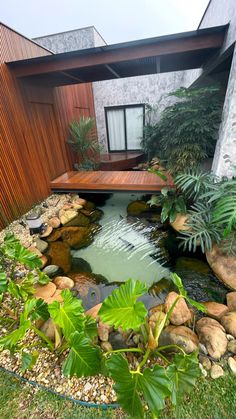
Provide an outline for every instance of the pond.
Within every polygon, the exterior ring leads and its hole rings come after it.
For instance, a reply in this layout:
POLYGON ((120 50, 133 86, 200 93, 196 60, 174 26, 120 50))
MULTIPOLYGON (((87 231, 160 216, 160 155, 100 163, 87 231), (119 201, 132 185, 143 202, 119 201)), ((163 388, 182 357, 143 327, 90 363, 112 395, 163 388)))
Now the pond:
POLYGON ((227 290, 215 277, 201 254, 185 254, 179 249, 176 234, 168 225, 160 224, 160 209, 147 210, 144 203, 149 197, 138 194, 116 193, 86 195, 80 196, 94 202, 97 208, 103 210, 103 215, 99 222, 101 228, 90 245, 78 250, 71 249, 73 273, 67 275, 83 283, 85 274, 86 284, 75 287, 78 297, 82 299, 86 310, 102 301, 120 283, 130 278, 146 282, 150 293, 142 298, 148 308, 163 302, 167 293, 173 288, 170 278, 170 272, 175 271, 182 279, 185 287, 191 297, 199 301, 205 301, 214 300, 220 302, 224 301, 227 290), (78 266, 77 272, 79 276, 76 277, 76 266, 78 266), (89 284, 90 276, 93 280, 89 284), (93 283, 96 277, 96 284, 93 283))

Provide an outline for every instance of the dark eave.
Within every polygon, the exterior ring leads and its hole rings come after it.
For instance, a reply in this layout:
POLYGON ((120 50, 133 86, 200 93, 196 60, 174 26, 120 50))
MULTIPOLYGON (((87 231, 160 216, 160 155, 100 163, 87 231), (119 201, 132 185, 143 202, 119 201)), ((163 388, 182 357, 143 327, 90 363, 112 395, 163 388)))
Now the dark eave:
POLYGON ((53 86, 57 86, 76 83, 90 82, 118 78, 128 77, 197 68, 201 67, 219 51, 223 44, 228 25, 215 27, 177 34, 158 37, 123 43, 58 54, 11 62, 7 63, 17 77, 23 78, 34 83, 40 83, 53 86))

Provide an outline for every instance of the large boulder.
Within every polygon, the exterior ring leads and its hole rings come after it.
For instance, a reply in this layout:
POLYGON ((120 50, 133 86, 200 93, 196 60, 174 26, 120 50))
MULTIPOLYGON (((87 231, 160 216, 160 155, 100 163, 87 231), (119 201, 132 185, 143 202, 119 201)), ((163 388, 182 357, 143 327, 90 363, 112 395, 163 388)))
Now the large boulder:
POLYGON ((76 292, 77 296, 82 299, 85 307, 88 308, 92 307, 97 304, 101 301, 101 293, 99 288, 97 285, 96 281, 96 277, 92 274, 86 272, 82 273, 72 273, 67 275, 74 281, 74 284, 73 291, 76 292))
POLYGON ((72 260, 71 271, 78 273, 81 272, 87 272, 91 273, 92 271, 92 269, 89 263, 84 259, 76 256, 72 256, 72 260))
POLYGON ((72 219, 69 222, 65 223, 64 224, 65 228, 67 226, 78 226, 85 227, 89 225, 91 221, 88 217, 81 212, 79 211, 77 215, 72 219))
POLYGON ((150 210, 150 206, 144 201, 139 200, 131 202, 129 205, 128 204, 127 211, 128 215, 133 215, 137 216, 141 214, 150 210))
POLYGON ((178 213, 176 216, 175 220, 171 223, 170 224, 173 229, 178 232, 182 231, 186 231, 190 229, 189 225, 188 227, 187 224, 188 220, 188 216, 185 214, 178 213))
POLYGON ((221 323, 223 327, 224 327, 227 333, 235 337, 236 339, 236 311, 232 311, 225 314, 221 319, 221 323))
POLYGON ((63 227, 61 230, 61 237, 64 242, 75 249, 79 249, 87 246, 91 244, 93 240, 94 233, 97 231, 92 227, 95 225, 91 225, 88 227, 63 227))
POLYGON ((183 324, 186 322, 191 320, 192 316, 191 312, 188 307, 186 303, 184 298, 182 297, 179 298, 179 294, 175 293, 177 292, 171 291, 167 296, 165 302, 164 309, 166 313, 169 311, 173 304, 176 300, 178 297, 178 301, 176 304, 170 317, 170 321, 173 325, 178 326, 183 324))
POLYGON ((211 268, 219 280, 220 280, 229 288, 236 291, 236 257, 232 255, 225 255, 217 245, 214 245, 211 251, 206 253, 207 260, 211 268))
POLYGON ((61 209, 59 212, 59 218, 62 225, 64 225, 68 223, 72 220, 77 216, 77 210, 73 209, 61 209))
POLYGON ((199 340, 206 348, 210 356, 216 360, 220 359, 225 353, 227 349, 227 345, 228 343, 224 327, 216 320, 208 317, 202 317, 196 324, 196 331, 198 335, 199 340))
MULTIPOLYGON (((188 354, 198 349, 198 338, 196 334, 190 329, 188 327, 182 326, 174 326, 168 325, 162 332, 159 339, 159 346, 174 345, 176 345, 182 348, 188 354)), ((169 349, 173 350, 173 348, 169 349)))
POLYGON ((228 308, 226 305, 211 301, 207 302, 204 302, 202 303, 205 307, 207 311, 208 312, 206 312, 208 316, 213 318, 217 320, 221 320, 219 319, 230 310, 228 308))
POLYGON ((229 311, 236 311, 236 290, 235 292, 231 292, 226 295, 227 304, 229 311))
POLYGON ((57 241, 55 242, 51 242, 49 248, 47 252, 47 255, 49 255, 51 259, 51 264, 59 266, 64 272, 69 272, 71 267, 71 261, 70 246, 65 242, 57 241))
POLYGON ((46 299, 52 297, 56 290, 56 285, 51 282, 47 283, 49 284, 43 286, 37 285, 35 285, 35 290, 34 297, 39 298, 46 299))

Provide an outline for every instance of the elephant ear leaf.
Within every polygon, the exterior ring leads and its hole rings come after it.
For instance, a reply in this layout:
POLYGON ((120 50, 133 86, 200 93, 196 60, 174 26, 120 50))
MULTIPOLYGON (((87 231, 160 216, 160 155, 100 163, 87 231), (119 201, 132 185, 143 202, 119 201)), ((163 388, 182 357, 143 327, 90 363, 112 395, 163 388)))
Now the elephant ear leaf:
POLYGON ((106 361, 106 366, 112 378, 115 382, 114 389, 116 391, 118 402, 123 409, 133 418, 141 419, 144 418, 143 407, 138 393, 139 383, 139 374, 132 374, 129 370, 128 361, 120 354, 116 355, 114 354, 106 361))
POLYGON ((147 290, 146 285, 139 281, 134 281, 130 278, 126 283, 122 285, 117 289, 112 292, 112 294, 105 299, 99 311, 99 315, 102 321, 108 325, 112 325, 116 328, 120 327, 124 330, 133 329, 138 329, 144 321, 147 311, 143 303, 139 301, 137 303, 136 299, 141 296, 148 291, 147 290))
POLYGON ((100 372, 101 358, 101 353, 99 348, 91 345, 90 341, 82 331, 81 333, 77 332, 72 333, 69 339, 70 352, 66 360, 63 365, 63 374, 66 376, 71 376, 76 375, 77 377, 88 376, 92 376, 97 374, 100 372))
POLYGON ((19 328, 1 338, 0 341, 0 350, 3 349, 9 349, 10 351, 15 349, 18 343, 19 342, 23 339, 27 331, 30 327, 32 323, 28 320, 21 320, 19 328))
POLYGON ((84 330, 84 326, 85 320, 84 311, 81 300, 79 300, 73 296, 69 290, 63 290, 61 294, 63 298, 63 303, 59 303, 57 300, 48 305, 48 310, 53 320, 56 324, 62 328, 64 336, 67 340, 71 337, 69 336, 76 331, 80 332, 80 331, 84 330))
POLYGON ((184 394, 191 392, 196 383, 196 379, 200 376, 200 371, 198 363, 197 355, 198 354, 194 353, 190 355, 176 354, 174 358, 173 364, 170 365, 167 369, 167 376, 169 377, 171 389, 171 400, 174 405, 176 405, 184 394))
POLYGON ((170 388, 170 382, 168 377, 164 368, 156 364, 153 369, 146 368, 143 372, 139 379, 139 386, 144 396, 145 401, 148 403, 149 407, 153 414, 157 416, 161 410, 165 408, 165 401, 166 397, 170 396, 171 393, 170 388))
POLYGON ((7 289, 7 277, 5 273, 6 272, 1 271, 1 269, 3 269, 1 265, 0 266, 0 293, 2 293, 6 291, 7 289))
POLYGON ((37 351, 32 352, 34 353, 29 353, 25 351, 23 351, 21 357, 21 370, 23 373, 27 370, 31 370, 37 361, 39 354, 37 351))

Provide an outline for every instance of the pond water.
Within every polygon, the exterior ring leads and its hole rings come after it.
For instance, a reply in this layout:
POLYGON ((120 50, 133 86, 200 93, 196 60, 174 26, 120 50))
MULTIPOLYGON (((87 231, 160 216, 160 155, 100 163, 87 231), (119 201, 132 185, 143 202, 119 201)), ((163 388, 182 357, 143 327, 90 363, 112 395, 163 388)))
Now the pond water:
POLYGON ((96 286, 92 286, 83 293, 80 289, 79 298, 83 298, 85 309, 89 308, 100 302, 117 287, 118 283, 124 282, 130 278, 146 282, 150 292, 142 298, 147 308, 163 302, 166 295, 173 287, 170 279, 170 272, 174 271, 179 274, 190 296, 199 301, 205 301, 214 300, 219 302, 224 301, 227 290, 214 276, 206 262, 192 255, 184 255, 179 251, 175 233, 168 226, 164 226, 159 222, 160 217, 158 212, 135 215, 127 215, 127 207, 130 202, 142 199, 141 194, 113 193, 115 194, 90 197, 83 195, 85 199, 95 200, 98 208, 105 212, 99 223, 103 228, 95 235, 93 243, 87 247, 71 251, 74 260, 80 258, 89 264, 92 272, 106 278, 108 283, 98 282, 96 286))

